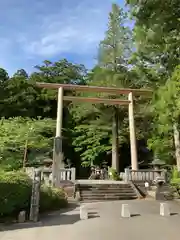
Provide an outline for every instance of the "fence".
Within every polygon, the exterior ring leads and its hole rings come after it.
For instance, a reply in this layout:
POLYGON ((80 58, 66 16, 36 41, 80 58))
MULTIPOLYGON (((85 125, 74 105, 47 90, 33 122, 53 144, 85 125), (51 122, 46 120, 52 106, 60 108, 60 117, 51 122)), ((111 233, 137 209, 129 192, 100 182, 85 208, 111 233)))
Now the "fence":
POLYGON ((124 181, 146 181, 150 182, 154 180, 159 176, 162 177, 167 181, 166 171, 165 170, 161 170, 143 169, 137 170, 125 169, 125 173, 121 173, 120 176, 124 181))
POLYGON ((57 171, 56 182, 58 187, 58 183, 59 184, 63 181, 68 181, 75 182, 75 177, 76 171, 75 173, 75 168, 72 168, 68 169, 59 169, 59 171, 57 171))
MULTIPOLYGON (((62 168, 58 170, 56 174, 56 179, 57 185, 59 185, 61 181, 70 181, 75 182, 76 177, 76 173, 75 168, 70 168, 68 169, 62 168)), ((50 168, 42 168, 38 169, 41 171, 41 181, 43 182, 47 185, 51 184, 53 179, 52 178, 52 169, 50 168)), ((26 168, 26 173, 33 179, 34 168, 26 168)))

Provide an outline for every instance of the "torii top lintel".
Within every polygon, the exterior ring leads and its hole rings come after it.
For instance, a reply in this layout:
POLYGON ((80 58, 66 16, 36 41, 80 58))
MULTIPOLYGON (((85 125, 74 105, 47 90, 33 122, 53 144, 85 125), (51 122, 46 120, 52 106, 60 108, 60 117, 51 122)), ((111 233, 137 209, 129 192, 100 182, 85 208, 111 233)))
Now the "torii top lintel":
POLYGON ((37 82, 36 84, 38 87, 50 89, 57 89, 62 87, 63 89, 67 90, 71 90, 85 92, 103 92, 117 94, 127 94, 132 93, 132 94, 137 96, 144 95, 152 95, 153 91, 150 89, 137 89, 123 88, 107 87, 93 86, 81 85, 67 84, 49 83, 37 82))

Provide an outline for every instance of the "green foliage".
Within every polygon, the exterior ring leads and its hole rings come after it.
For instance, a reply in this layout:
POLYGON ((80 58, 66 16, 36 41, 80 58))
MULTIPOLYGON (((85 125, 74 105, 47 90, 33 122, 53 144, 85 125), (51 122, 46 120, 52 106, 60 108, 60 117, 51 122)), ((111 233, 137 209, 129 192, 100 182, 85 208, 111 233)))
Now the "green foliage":
POLYGON ((179 32, 180 28, 179 19, 179 13, 180 5, 178 0, 164 0, 163 2, 160 0, 152 0, 144 1, 130 0, 125 1, 129 4, 132 14, 136 21, 134 31, 134 36, 136 43, 136 59, 141 69, 147 69, 157 75, 156 82, 150 82, 155 86, 160 85, 165 83, 167 79, 171 74, 176 66, 180 64, 180 60, 179 43, 180 36, 179 32))
POLYGON ((99 127, 91 125, 90 126, 86 125, 82 125, 80 126, 75 128, 75 135, 74 139, 73 144, 75 148, 75 151, 80 152, 81 155, 82 165, 87 167, 91 165, 92 164, 97 165, 101 165, 100 164, 102 160, 106 155, 106 154, 111 148, 109 134, 110 133, 99 127))
POLYGON ((5 96, 3 100, 3 108, 0 116, 6 117, 17 116, 28 117, 32 117, 36 115, 36 108, 35 106, 37 102, 38 97, 37 96, 38 93, 34 87, 24 76, 19 74, 20 75, 15 75, 15 76, 6 81, 4 88, 5 88, 5 96))
MULTIPOLYGON (((53 140, 55 128, 55 122, 57 111, 57 91, 55 90, 42 89, 35 86, 35 82, 51 82, 78 84, 84 84, 86 70, 84 66, 71 63, 64 59, 54 62, 44 61, 42 65, 36 66, 36 71, 28 76, 24 69, 19 69, 10 79, 5 69, 0 69, 0 118, 2 117, 1 123, 0 142, 0 165, 7 170, 20 168, 22 164, 26 140, 28 140, 28 164, 32 165, 37 163, 41 163, 45 158, 52 158, 52 154, 53 140)), ((71 121, 72 116, 70 115, 68 110, 69 104, 65 102, 63 113, 64 132, 65 140, 64 150, 72 160, 73 156, 69 156, 74 152, 70 143, 72 142, 71 135, 71 131, 68 129, 73 127, 73 123, 71 121)), ((69 92, 65 92, 65 94, 70 94, 69 92)))
MULTIPOLYGON (((90 85, 135 88, 145 88, 149 87, 155 90, 154 96, 152 101, 141 98, 134 98, 137 103, 135 107, 136 133, 137 139, 148 139, 148 145, 151 150, 169 163, 174 163, 174 155, 173 126, 177 126, 178 131, 180 127, 179 117, 180 113, 179 88, 180 67, 176 67, 180 64, 180 53, 179 49, 180 31, 179 17, 180 5, 179 0, 150 0, 146 1, 132 0, 126 0, 135 21, 133 31, 128 27, 129 23, 128 13, 124 12, 117 4, 112 4, 112 9, 109 15, 108 27, 103 40, 99 43, 98 58, 98 64, 88 73, 83 65, 72 63, 64 59, 54 62, 47 60, 35 67, 35 71, 28 76, 24 69, 17 70, 13 77, 9 77, 5 69, 0 68, 0 118, 6 118, 1 122, 0 143, 0 165, 6 169, 17 169, 22 166, 23 155, 25 143, 28 137, 28 163, 42 162, 45 157, 51 157, 52 142, 54 134, 55 123, 52 119, 56 119, 57 91, 53 89, 40 89, 35 86, 35 82, 43 82, 73 84, 86 84, 90 85), (37 116, 41 116, 40 120, 37 116)), ((116 108, 101 104, 85 104, 73 105, 69 103, 64 103, 63 116, 64 130, 63 134, 65 138, 63 147, 69 159, 74 159, 75 153, 82 161, 82 165, 98 164, 105 158, 111 147, 116 145, 116 157, 119 145, 129 142, 129 135, 127 109, 122 107, 116 108), (120 144, 116 140, 118 135, 120 139, 120 144)), ((65 95, 75 95, 87 97, 98 97, 113 98, 120 97, 105 93, 78 93, 65 91, 65 95)))
POLYGON ((12 76, 15 77, 22 77, 26 79, 28 78, 28 76, 27 72, 23 69, 21 69, 17 70, 17 72, 12 76))
POLYGON ((35 85, 36 82, 45 82, 73 84, 84 84, 84 80, 86 72, 85 66, 74 64, 69 62, 65 59, 54 62, 44 61, 42 65, 36 67, 37 71, 28 76, 24 69, 19 70, 12 76, 14 77, 9 78, 7 73, 4 69, 0 69, 0 117, 6 117, 6 118, 18 116, 27 117, 37 118, 37 116, 55 118, 57 113, 56 109, 57 91, 37 88, 35 85))
MULTIPOLYGON (((16 172, 5 172, 1 171, 0 178, 0 216, 1 218, 9 216, 10 217, 16 217, 20 211, 24 210, 29 213, 32 190, 32 181, 25 173, 20 171, 16 172)), ((68 203, 67 201, 67 197, 65 193, 62 189, 51 188, 46 186, 42 186, 40 192, 40 211, 42 212, 46 211, 55 210, 66 207, 68 203)))
POLYGON ((172 180, 176 180, 179 179, 180 181, 180 174, 176 166, 174 166, 172 170, 172 180))
POLYGON ((170 182, 172 187, 178 195, 179 198, 180 196, 180 174, 176 166, 173 166, 171 180, 170 182))
POLYGON ((8 80, 9 77, 7 71, 5 69, 1 68, 0 69, 0 84, 3 83, 8 80))
POLYGON ((111 180, 120 181, 121 179, 119 175, 115 169, 111 168, 109 168, 108 171, 108 175, 111 180))
POLYGON ((44 82, 59 83, 72 84, 83 83, 85 74, 86 74, 86 70, 84 66, 82 65, 74 64, 69 62, 65 59, 63 59, 56 62, 52 62, 47 60, 43 61, 43 63, 42 65, 38 65, 35 67, 38 71, 39 72, 35 72, 30 78, 32 82, 34 80, 37 82, 44 82))
MULTIPOLYGON (((125 129, 127 121, 123 119, 127 116, 127 109, 121 108, 115 109, 117 108, 103 104, 81 104, 79 107, 75 106, 72 111, 74 117, 77 125, 74 130, 75 134, 73 144, 77 152, 80 152, 81 156, 82 164, 86 166, 88 165, 95 164, 99 165, 102 160, 107 157, 107 154, 112 147, 112 143, 116 145, 116 155, 117 157, 119 144, 117 141, 117 135, 120 135, 121 144, 125 141, 127 141, 127 134, 125 133, 125 129), (117 129, 119 119, 121 122, 121 129, 117 129), (112 122, 117 121, 112 127, 112 122)), ((132 43, 131 38, 131 32, 129 28, 124 26, 127 19, 127 15, 123 11, 117 4, 112 4, 112 10, 109 14, 108 28, 105 34, 104 40, 100 42, 99 48, 98 63, 87 76, 87 84, 90 85, 97 86, 120 87, 131 86, 131 81, 129 77, 129 72, 127 68, 127 63, 131 50, 132 43)), ((86 93, 80 95, 87 97, 93 97, 116 98, 116 96, 100 92, 98 93, 86 93)))
POLYGON ((0 193, 1 191, 0 198, 0 215, 1 217, 6 216, 10 216, 17 215, 19 211, 29 209, 30 205, 30 201, 32 189, 32 184, 30 179, 22 172, 1 172, 0 177, 0 193))
POLYGON ((47 186, 43 186, 41 187, 40 200, 40 212, 50 211, 55 210, 57 210, 61 208, 67 207, 68 201, 67 203, 67 198, 66 194, 63 189, 59 189, 53 188, 47 186))
POLYGON ((20 118, 1 119, 0 144, 0 158, 1 156, 0 163, 1 167, 8 169, 17 169, 22 167, 24 151, 25 149, 25 144, 27 140, 28 157, 27 162, 31 165, 35 162, 42 161, 46 156, 48 154, 52 151, 54 130, 55 130, 55 122, 51 119, 43 119, 35 120, 27 118, 23 118, 19 117, 20 118))
POLYGON ((131 32, 129 28, 124 26, 127 20, 127 14, 116 4, 112 4, 112 10, 109 14, 108 30, 106 31, 105 35, 105 39, 100 43, 99 56, 99 62, 103 67, 112 69, 113 70, 117 70, 119 65, 121 67, 127 65, 127 61, 130 56, 131 50, 132 52, 131 39, 131 32))
POLYGON ((152 103, 152 112, 154 120, 153 125, 152 138, 148 142, 149 148, 160 155, 161 158, 167 161, 174 157, 174 152, 173 129, 173 124, 179 124, 179 118, 180 114, 179 107, 179 101, 180 85, 179 81, 180 71, 180 67, 177 67, 172 75, 172 77, 167 81, 165 85, 161 87, 155 92, 154 97, 152 103))

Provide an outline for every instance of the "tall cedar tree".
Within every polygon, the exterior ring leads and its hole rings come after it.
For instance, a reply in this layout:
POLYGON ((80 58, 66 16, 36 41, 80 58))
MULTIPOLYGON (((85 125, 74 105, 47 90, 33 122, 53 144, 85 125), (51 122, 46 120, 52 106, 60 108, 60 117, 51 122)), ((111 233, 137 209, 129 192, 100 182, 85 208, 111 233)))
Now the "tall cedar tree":
MULTIPOLYGON (((119 86, 124 87, 124 79, 114 78, 116 74, 126 69, 131 50, 131 40, 130 42, 131 36, 130 31, 128 27, 125 27, 126 15, 120 7, 116 4, 112 4, 112 10, 109 14, 108 30, 106 31, 104 40, 100 42, 99 53, 99 66, 104 69, 110 70, 113 74, 113 78, 107 83, 106 81, 105 85, 117 87, 119 86)), ((112 137, 112 167, 119 171, 119 154, 118 148, 119 150, 118 128, 119 120, 118 115, 119 109, 118 111, 118 106, 114 106, 113 109, 112 137)))

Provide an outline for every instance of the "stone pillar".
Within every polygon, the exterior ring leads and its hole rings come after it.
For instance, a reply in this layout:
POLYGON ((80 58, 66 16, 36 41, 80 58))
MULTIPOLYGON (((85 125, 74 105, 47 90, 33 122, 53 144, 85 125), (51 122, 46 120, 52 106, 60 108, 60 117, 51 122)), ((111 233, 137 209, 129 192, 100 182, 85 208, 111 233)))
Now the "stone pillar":
POLYGON ((36 222, 39 220, 39 209, 40 193, 41 177, 41 171, 39 169, 35 169, 37 170, 34 170, 34 175, 32 189, 31 203, 30 210, 30 220, 36 222))
POLYGON ((126 168, 125 170, 124 181, 127 182, 130 180, 130 172, 129 168, 126 168))
POLYGON ((63 89, 61 86, 58 90, 58 95, 57 108, 57 112, 56 129, 56 136, 54 140, 53 160, 53 167, 52 171, 53 179, 53 185, 55 186, 57 185, 56 180, 57 182, 57 177, 59 169, 64 167, 63 162, 63 158, 62 141, 62 133, 63 115, 63 89))
POLYGON ((128 100, 130 101, 129 106, 129 123, 130 137, 130 141, 131 157, 131 164, 132 170, 137 170, 138 168, 137 151, 136 141, 135 128, 134 114, 133 103, 133 96, 132 91, 130 94, 129 92, 128 100))
POLYGON ((76 168, 71 168, 71 181, 74 182, 75 182, 76 178, 76 168))

